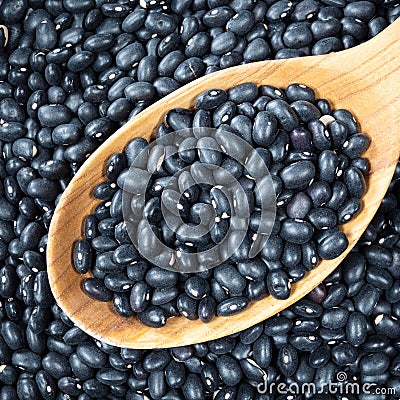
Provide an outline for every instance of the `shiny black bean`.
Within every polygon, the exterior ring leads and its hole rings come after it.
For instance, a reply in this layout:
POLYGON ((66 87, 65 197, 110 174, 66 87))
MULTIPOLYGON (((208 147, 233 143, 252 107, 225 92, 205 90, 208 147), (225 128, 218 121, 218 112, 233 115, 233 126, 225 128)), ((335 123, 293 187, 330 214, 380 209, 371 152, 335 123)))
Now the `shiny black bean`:
POLYGON ((127 86, 124 90, 125 95, 129 101, 134 103, 140 101, 148 101, 153 99, 155 95, 155 91, 154 87, 150 84, 146 82, 136 82, 127 86))
POLYGON ((365 342, 367 338, 367 321, 365 317, 361 312, 355 312, 350 314, 348 321, 346 325, 346 335, 348 342, 354 346, 358 346, 365 342))
POLYGON ((104 396, 107 395, 108 391, 108 387, 105 385, 101 383, 96 379, 90 379, 86 381, 85 381, 83 385, 83 389, 89 396, 98 397, 104 396))
POLYGON ((25 118, 25 114, 24 110, 18 102, 12 98, 5 98, 0 101, 0 118, 8 122, 16 122, 23 123, 25 118))
POLYGON ((325 237, 318 245, 318 252, 319 256, 323 259, 333 259, 337 257, 345 251, 348 246, 348 240, 345 234, 339 231, 325 237))
POLYGON ((309 359, 309 363, 311 367, 316 368, 320 368, 326 365, 328 362, 330 358, 330 349, 328 346, 322 345, 310 353, 309 359))
POLYGON ((290 132, 290 137, 291 143, 293 146, 294 150, 301 151, 313 151, 311 133, 307 130, 302 127, 298 127, 296 128, 290 132))
POLYGON ((174 73, 174 78, 178 83, 184 84, 189 82, 199 77, 203 74, 205 70, 205 66, 203 62, 200 58, 196 57, 191 57, 180 64, 177 68, 174 73))
POLYGON ((41 367, 41 363, 45 364, 45 357, 42 361, 40 356, 27 349, 21 349, 17 350, 13 353, 11 361, 13 366, 23 371, 34 374, 34 373, 38 372, 41 367))
POLYGON ((349 221, 356 216, 359 212, 361 208, 361 203, 359 199, 355 198, 352 198, 346 201, 345 201, 343 205, 338 209, 338 220, 339 224, 343 224, 349 221))
POLYGON ((242 376, 242 371, 239 364, 231 357, 227 355, 223 355, 217 359, 216 365, 219 375, 220 373, 221 378, 225 384, 229 386, 233 386, 237 384, 241 380, 242 376))
POLYGON ((397 336, 396 332, 398 331, 399 325, 399 321, 395 318, 386 314, 380 314, 374 319, 375 328, 377 331, 377 333, 384 335, 390 338, 396 338, 397 336))
POLYGON ((341 41, 338 38, 331 36, 320 39, 313 46, 311 52, 312 50, 312 55, 316 55, 327 54, 331 52, 334 52, 342 50, 343 46, 341 41))
POLYGON ((338 159, 336 153, 330 150, 325 150, 320 153, 318 159, 319 175, 320 179, 329 183, 333 183, 336 177, 336 169, 338 165, 338 159))
POLYGON ((336 18, 331 18, 326 20, 320 20, 314 21, 311 25, 311 30, 314 37, 318 41, 322 39, 336 36, 341 30, 341 26, 340 21, 336 18))
POLYGON ((299 124, 297 116, 293 109, 290 107, 288 103, 283 100, 278 99, 274 99, 267 104, 266 110, 274 114, 280 124, 285 131, 290 131, 296 128, 299 124))
POLYGON ((230 316, 238 313, 242 311, 249 305, 249 301, 246 297, 242 297, 238 296, 239 297, 235 297, 227 299, 219 303, 217 307, 217 315, 222 316, 230 316))
POLYGON ((218 7, 214 8, 206 13, 203 17, 203 22, 206 26, 211 27, 220 27, 225 26, 225 25, 231 17, 235 14, 234 10, 227 6, 220 6, 222 7, 218 7))
POLYGON ((299 264, 301 260, 302 256, 301 246, 293 243, 287 242, 285 245, 284 250, 281 261, 289 270, 289 274, 294 280, 294 276, 298 273, 302 274, 299 264), (298 268, 295 267, 298 266, 298 268))
POLYGON ((325 150, 329 150, 331 146, 331 141, 329 133, 324 124, 319 120, 313 120, 308 123, 308 128, 312 135, 313 142, 316 148, 321 151, 325 150))
POLYGON ((366 185, 363 174, 358 168, 354 167, 349 167, 344 171, 343 178, 348 190, 349 195, 352 197, 361 198, 364 194, 366 189, 366 185))
POLYGON ((144 324, 153 328, 159 328, 165 325, 166 323, 166 316, 164 311, 160 308, 156 306, 150 305, 144 311, 140 312, 137 314, 138 318, 139 321, 144 324))
POLYGON ((15 350, 21 349, 24 345, 24 338, 22 329, 18 325, 12 321, 4 321, 1 325, 1 329, 0 331, 5 342, 10 349, 15 350))
POLYGON ((279 351, 278 356, 277 363, 281 372, 286 376, 290 376, 293 375, 297 368, 298 364, 298 358, 297 351, 290 344, 286 344, 281 347, 279 351))
POLYGON ((303 192, 297 192, 292 198, 287 205, 286 211, 289 218, 298 219, 303 219, 307 215, 310 210, 312 206, 312 202, 310 198, 303 192))
POLYGON ((231 31, 227 31, 213 38, 212 42, 211 43, 211 53, 217 55, 221 56, 222 55, 233 50, 236 46, 237 42, 237 38, 235 34, 231 31))
POLYGON ((316 334, 310 333, 299 332, 292 335, 289 340, 291 345, 296 349, 302 351, 312 352, 316 350, 322 343, 322 341, 316 334))
POLYGON ((223 264, 219 266, 214 270, 214 276, 217 281, 232 294, 241 294, 245 287, 246 283, 244 278, 233 265, 223 264))
POLYGON ((266 281, 268 290, 270 294, 274 297, 282 300, 288 298, 290 294, 290 285, 289 280, 287 274, 282 270, 278 269, 273 271, 268 272, 266 281))
POLYGON ((348 312, 345 308, 339 307, 335 307, 333 308, 328 310, 322 315, 321 322, 322 326, 326 328, 332 329, 336 329, 344 327, 347 323, 349 317, 349 313, 348 312))
POLYGON ((83 284, 83 289, 87 295, 88 294, 91 297, 99 301, 107 302, 108 301, 112 300, 112 292, 108 289, 107 289, 102 281, 98 279, 94 278, 86 278, 83 284))
POLYGON ((10 142, 25 136, 25 135, 27 131, 26 127, 20 123, 16 122, 7 122, 1 125, 0 126, 0 140, 7 142, 10 142))
POLYGON ((327 294, 326 297, 322 303, 322 304, 325 308, 329 308, 336 307, 340 305, 344 299, 346 295, 346 290, 345 286, 339 283, 338 284, 332 285, 329 289, 327 294))
POLYGON ((369 147, 370 140, 367 136, 361 133, 356 133, 349 137, 349 138, 342 146, 342 150, 345 155, 352 159, 358 157, 360 157, 363 152, 369 147))
POLYGON ((301 188, 309 183, 314 177, 316 172, 314 164, 309 161, 298 161, 286 167, 281 171, 280 175, 283 182, 286 188, 291 189, 301 188))
POLYGON ((337 218, 335 213, 331 210, 327 208, 318 208, 313 210, 308 214, 307 218, 310 223, 317 229, 321 229, 332 228, 337 225, 337 218))
POLYGON ((211 321, 214 317, 216 314, 216 303, 213 297, 209 296, 207 296, 200 300, 198 308, 198 314, 201 321, 207 323, 211 321))
POLYGON ((346 343, 342 343, 332 348, 331 353, 332 360, 339 366, 343 366, 355 362, 357 358, 357 350, 350 344, 346 343))
POLYGON ((282 224, 281 230, 280 234, 283 239, 288 241, 292 243, 301 244, 308 242, 311 238, 314 232, 313 228, 309 222, 303 220, 289 219, 285 219, 282 224))
POLYGON ((376 287, 380 289, 388 289, 392 286, 393 282, 393 278, 389 272, 379 267, 374 267, 372 266, 368 268, 366 276, 366 280, 371 284, 376 287))
POLYGON ((199 400, 203 399, 205 394, 204 392, 204 388, 202 382, 198 376, 194 374, 189 374, 186 379, 184 384, 182 388, 182 391, 185 397, 185 399, 192 400, 199 400))
POLYGON ((243 344, 250 344, 255 342, 261 335, 263 331, 263 327, 262 324, 258 324, 241 332, 240 337, 240 339, 243 344))
POLYGON ((165 371, 167 384, 172 388, 177 389, 182 387, 185 381, 185 369, 183 365, 173 360, 168 364, 168 365, 165 371))
POLYGON ((76 242, 73 253, 74 262, 74 266, 77 270, 79 272, 83 274, 87 273, 92 264, 92 253, 90 245, 87 240, 81 240, 76 242))
POLYGON ((286 88, 285 92, 286 96, 291 103, 295 102, 300 100, 309 102, 310 103, 314 103, 315 99, 315 94, 314 90, 307 86, 302 84, 291 84, 286 88))
POLYGON ((66 106, 58 104, 54 104, 50 105, 45 105, 41 106, 38 110, 38 117, 40 122, 43 126, 54 127, 58 126, 62 124, 66 124, 70 122, 71 118, 71 112, 66 106))
POLYGON ((285 33, 283 35, 283 41, 286 46, 292 49, 296 49, 301 48, 308 45, 312 42, 313 36, 310 30, 306 24, 300 23, 293 23, 287 26, 285 33))

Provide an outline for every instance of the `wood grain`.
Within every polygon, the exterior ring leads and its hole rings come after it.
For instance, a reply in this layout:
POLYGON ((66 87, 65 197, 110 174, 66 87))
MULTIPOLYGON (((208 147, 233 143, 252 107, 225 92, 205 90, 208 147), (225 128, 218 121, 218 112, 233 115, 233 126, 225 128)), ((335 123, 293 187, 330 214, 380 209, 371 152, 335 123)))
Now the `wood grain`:
POLYGON ((357 241, 377 210, 389 184, 399 156, 398 144, 400 131, 400 22, 398 20, 373 39, 352 49, 330 55, 253 63, 221 71, 199 79, 174 92, 145 110, 120 129, 100 147, 84 164, 65 191, 60 201, 50 227, 47 254, 49 279, 53 293, 59 305, 78 326, 92 336, 113 345, 134 348, 158 348, 179 346, 206 341, 237 332, 260 322, 282 310, 303 297, 328 276, 342 260, 357 241), (293 82, 306 84, 316 89, 318 96, 329 100, 335 108, 347 108, 357 117, 362 131, 372 137, 372 142, 365 156, 370 160, 371 170, 367 192, 363 199, 363 212, 342 228, 351 243, 348 250, 337 259, 322 262, 301 281, 292 285, 292 294, 288 300, 282 301, 269 297, 253 304, 242 313, 228 318, 218 317, 208 324, 179 317, 169 319, 166 326, 160 329, 154 329, 142 325, 134 318, 124 319, 116 314, 111 303, 98 303, 83 293, 81 286, 84 276, 76 273, 72 265, 72 243, 81 238, 84 218, 93 210, 97 202, 92 195, 93 188, 105 179, 105 167, 108 157, 113 153, 122 150, 127 142, 135 137, 142 136, 148 139, 162 120, 166 111, 174 107, 192 108, 197 95, 205 90, 215 88, 227 89, 243 82, 274 85, 283 88, 293 82))

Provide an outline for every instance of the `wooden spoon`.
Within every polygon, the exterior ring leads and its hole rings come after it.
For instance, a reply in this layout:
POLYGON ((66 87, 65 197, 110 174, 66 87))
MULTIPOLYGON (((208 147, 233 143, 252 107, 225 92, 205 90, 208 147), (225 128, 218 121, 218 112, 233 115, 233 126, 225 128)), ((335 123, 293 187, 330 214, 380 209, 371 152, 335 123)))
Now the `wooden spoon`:
POLYGON ((340 263, 356 243, 375 214, 389 185, 399 157, 400 123, 400 21, 392 24, 376 37, 354 48, 345 51, 320 56, 260 62, 230 68, 201 78, 181 88, 149 107, 131 120, 106 141, 82 166, 61 197, 50 227, 47 250, 48 272, 51 288, 58 303, 76 325, 95 338, 116 346, 132 348, 157 348, 174 347, 207 341, 238 332, 262 321, 286 308, 307 294, 328 276, 340 263), (91 299, 81 290, 82 281, 91 274, 82 275, 76 272, 72 264, 72 251, 74 242, 83 237, 83 223, 86 216, 91 213, 98 202, 91 194, 95 186, 106 179, 104 171, 107 160, 112 153, 122 151, 129 140, 141 136, 151 140, 157 126, 169 109, 177 107, 192 108, 197 95, 206 90, 214 88, 228 89, 243 82, 253 82, 259 85, 268 84, 283 88, 292 83, 302 83, 316 89, 318 97, 328 99, 335 109, 347 108, 357 117, 362 131, 371 137, 372 143, 365 154, 371 165, 367 191, 363 199, 363 210, 355 219, 342 227, 349 240, 349 247, 341 256, 333 260, 322 262, 301 281, 292 285, 292 293, 288 300, 277 300, 270 296, 252 304, 242 313, 229 317, 217 317, 208 324, 179 317, 171 318, 163 328, 155 329, 143 325, 134 318, 124 319, 115 312, 111 303, 102 303, 91 299))

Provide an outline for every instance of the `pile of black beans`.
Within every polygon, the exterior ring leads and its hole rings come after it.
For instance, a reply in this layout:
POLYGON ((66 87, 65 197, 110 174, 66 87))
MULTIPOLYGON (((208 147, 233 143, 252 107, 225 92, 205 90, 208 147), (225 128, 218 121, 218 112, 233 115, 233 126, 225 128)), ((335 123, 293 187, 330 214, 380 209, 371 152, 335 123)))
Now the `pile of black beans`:
POLYGON ((167 112, 162 123, 157 128, 157 142, 150 149, 145 139, 137 138, 128 143, 124 153, 111 154, 106 167, 107 180, 95 187, 94 196, 101 200, 96 211, 85 223, 86 238, 75 243, 73 254, 75 268, 82 273, 92 272, 95 278, 85 278, 83 290, 98 301, 113 301, 115 310, 123 317, 137 316, 144 324, 157 328, 165 326, 167 318, 181 315, 191 320, 199 318, 204 322, 210 322, 215 315, 228 316, 241 312, 253 301, 260 300, 270 294, 277 299, 287 299, 290 295, 290 283, 299 281, 323 259, 337 258, 348 246, 346 235, 337 227, 350 221, 361 209, 361 199, 366 189, 364 175, 368 175, 369 163, 360 155, 368 148, 369 138, 358 131, 357 123, 350 112, 344 109, 332 110, 326 99, 316 99, 314 90, 302 84, 291 84, 284 91, 273 86, 244 83, 228 90, 210 89, 196 97, 195 110, 173 109, 167 112), (185 267, 193 267, 191 259, 182 260, 182 253, 191 253, 202 268, 197 274, 183 273, 185 267), (262 208, 269 205, 268 186, 276 201, 276 215, 263 214, 262 208), (129 220, 123 212, 123 190, 133 192, 126 201, 130 207, 129 220), (223 257, 224 261, 212 269, 209 263, 229 249, 235 251, 223 257), (134 245, 127 234, 127 223, 134 224, 134 245), (261 252, 254 257, 249 256, 254 247, 261 252), (268 181, 262 179, 269 169, 271 176, 268 181), (204 255, 214 247, 216 254, 204 255), (250 149, 243 148, 247 142, 250 149))
POLYGON ((334 381, 337 372, 346 371, 351 382, 373 382, 396 389, 396 395, 341 394, 294 395, 290 398, 385 400, 399 399, 400 314, 399 305, 400 165, 379 211, 355 251, 320 288, 319 300, 327 295, 329 300, 318 305, 316 296, 310 299, 317 313, 301 317, 297 305, 256 328, 253 339, 245 333, 199 345, 161 351, 137 351, 111 347, 89 337, 72 324, 55 303, 48 286, 45 255, 48 228, 58 197, 87 156, 130 115, 134 115, 152 101, 125 97, 124 90, 128 84, 139 83, 140 92, 153 99, 163 96, 190 79, 250 59, 285 57, 324 52, 355 45, 374 36, 397 18, 400 12, 397 2, 392 0, 347 2, 343 0, 287 2, 235 0, 229 1, 182 0, 162 3, 156 0, 107 2, 100 0, 0 0, 0 179, 0 327, 0 400, 55 399, 59 400, 122 399, 207 399, 288 399, 290 395, 259 394, 255 384, 261 374, 278 383, 334 381), (246 33, 235 32, 238 48, 229 54, 213 55, 227 24, 215 21, 203 22, 219 13, 225 20, 227 12, 234 25, 236 12, 253 24, 246 33), (125 70, 117 53, 132 43, 142 55, 125 70), (312 32, 311 43, 298 49, 287 39, 299 27, 312 32), (299 332, 311 332, 320 344, 316 352, 299 345, 299 332), (162 37, 166 18, 175 25, 173 32, 162 37), (268 44, 269 54, 260 55, 256 50, 268 44), (292 358, 290 370, 286 368, 288 357, 292 358), (342 327, 331 324, 340 318, 342 327), (98 132, 104 132, 104 138, 95 137, 98 132), (182 61, 171 61, 178 54, 182 61))

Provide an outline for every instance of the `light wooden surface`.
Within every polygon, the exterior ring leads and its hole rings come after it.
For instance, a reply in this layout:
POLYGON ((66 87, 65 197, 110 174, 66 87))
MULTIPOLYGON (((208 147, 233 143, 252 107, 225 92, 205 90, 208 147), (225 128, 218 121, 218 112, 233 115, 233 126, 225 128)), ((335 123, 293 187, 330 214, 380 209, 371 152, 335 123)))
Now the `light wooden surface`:
POLYGON ((59 305, 79 327, 92 336, 113 345, 134 348, 153 348, 172 347, 207 341, 240 331, 264 320, 302 298, 330 274, 355 244, 376 212, 389 184, 399 156, 398 143, 400 132, 400 20, 391 25, 375 38, 355 48, 334 54, 286 60, 260 62, 227 69, 196 80, 149 107, 120 129, 99 148, 86 162, 64 192, 51 223, 47 249, 48 271, 52 291, 59 305), (148 139, 162 119, 165 112, 174 107, 192 108, 197 95, 205 90, 215 88, 227 89, 243 82, 253 82, 259 85, 269 84, 284 88, 291 83, 304 83, 316 89, 318 97, 328 99, 336 109, 346 108, 352 111, 359 121, 362 131, 373 139, 366 154, 372 166, 366 194, 363 199, 363 212, 342 228, 350 242, 348 250, 337 259, 323 262, 298 283, 292 285, 292 294, 288 300, 280 301, 269 296, 265 299, 254 303, 245 311, 229 318, 217 317, 209 324, 188 320, 183 317, 170 318, 165 327, 158 329, 149 328, 141 324, 134 318, 124 319, 116 314, 111 303, 100 303, 89 298, 81 289, 81 284, 85 276, 78 274, 72 266, 72 244, 83 236, 83 220, 94 208, 97 202, 92 195, 93 188, 105 179, 104 171, 107 159, 113 152, 122 151, 128 140, 142 135, 148 139))

